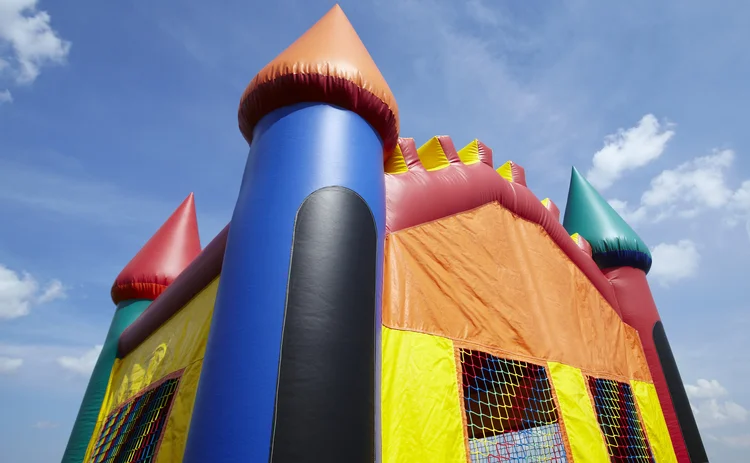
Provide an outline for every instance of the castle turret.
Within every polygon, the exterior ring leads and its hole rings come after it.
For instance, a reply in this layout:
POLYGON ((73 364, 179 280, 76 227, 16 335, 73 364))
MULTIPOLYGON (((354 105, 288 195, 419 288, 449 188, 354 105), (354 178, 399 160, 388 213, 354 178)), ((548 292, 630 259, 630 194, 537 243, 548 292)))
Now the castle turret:
POLYGON ((593 259, 602 270, 614 288, 623 320, 639 332, 644 351, 679 463, 703 463, 708 461, 688 398, 647 281, 646 275, 652 265, 652 257, 644 242, 581 174, 573 167, 563 225, 570 234, 579 234, 590 244, 593 259))
POLYGON ((201 251, 193 194, 191 193, 124 268, 114 282, 111 292, 112 299, 116 306, 113 318, 87 387, 62 460, 63 463, 82 463, 92 435, 95 429, 113 365, 117 356, 118 341, 123 331, 140 316, 152 301, 158 297, 201 251))
POLYGON ((391 91, 341 9, 337 6, 257 74, 248 86, 239 105, 239 127, 251 147, 228 236, 215 307, 185 453, 185 463, 266 462, 376 461, 379 457, 379 337, 385 214, 384 162, 391 154, 398 140, 398 109, 391 91))

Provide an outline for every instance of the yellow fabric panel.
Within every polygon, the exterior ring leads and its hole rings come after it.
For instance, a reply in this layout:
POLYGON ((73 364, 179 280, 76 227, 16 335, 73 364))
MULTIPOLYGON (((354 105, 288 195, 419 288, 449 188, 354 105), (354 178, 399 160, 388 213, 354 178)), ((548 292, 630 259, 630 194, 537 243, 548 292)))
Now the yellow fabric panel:
POLYGON ((655 460, 660 463, 677 463, 677 459, 655 387, 653 384, 634 380, 631 383, 632 390, 638 407, 655 460))
POLYGON ((382 397, 381 401, 383 450, 382 463, 467 463, 467 458, 462 407, 453 342, 445 338, 407 331, 393 330, 383 327, 382 336, 382 397))
POLYGON ((219 278, 218 277, 153 333, 139 346, 114 366, 111 382, 112 386, 105 401, 107 408, 104 417, 147 387, 174 372, 184 370, 175 396, 155 463, 164 463, 182 460, 185 445, 201 369, 215 301, 219 278))
POLYGON ((397 145, 394 151, 385 163, 384 168, 385 173, 392 174, 400 174, 408 172, 408 167, 405 161, 401 148, 397 145))
POLYGON ((564 364, 553 362, 548 362, 550 376, 558 399, 561 416, 572 454, 570 459, 578 463, 600 463, 609 461, 609 454, 595 414, 594 407, 589 395, 587 384, 581 370, 564 364))
MULTIPOLYGON (((181 378, 179 388, 173 400, 171 412, 162 436, 162 440, 156 458, 156 463, 170 463, 182 460, 187 439, 188 431, 202 366, 202 358, 185 368, 181 378)), ((201 358, 205 349, 205 337, 204 340, 201 358)))
POLYGON ((417 149, 417 153, 425 169, 429 171, 439 170, 448 167, 450 164, 448 159, 437 137, 434 137, 417 149))
POLYGON ((463 148, 457 152, 460 159, 464 164, 469 165, 474 164, 480 162, 478 140, 475 139, 463 148))
POLYGON ((551 201, 550 198, 546 198, 542 200, 541 201, 541 202, 544 206, 548 208, 551 201))

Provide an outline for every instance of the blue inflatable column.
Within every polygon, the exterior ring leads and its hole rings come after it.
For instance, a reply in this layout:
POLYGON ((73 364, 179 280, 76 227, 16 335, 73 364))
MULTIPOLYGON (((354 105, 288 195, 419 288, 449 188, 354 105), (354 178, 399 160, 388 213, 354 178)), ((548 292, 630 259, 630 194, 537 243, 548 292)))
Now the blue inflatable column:
POLYGON ((375 342, 380 296, 377 291, 384 233, 384 181, 381 138, 366 121, 353 112, 325 104, 304 104, 279 109, 264 117, 256 127, 238 201, 232 219, 208 344, 196 400, 185 458, 187 462, 373 461, 375 425, 375 342))
POLYGON ((338 5, 252 79, 243 96, 239 113, 240 128, 251 147, 229 232, 214 312, 183 461, 190 463, 268 462, 273 463, 340 463, 380 461, 379 390, 382 268, 385 222, 384 160, 398 142, 398 111, 390 90, 338 5))

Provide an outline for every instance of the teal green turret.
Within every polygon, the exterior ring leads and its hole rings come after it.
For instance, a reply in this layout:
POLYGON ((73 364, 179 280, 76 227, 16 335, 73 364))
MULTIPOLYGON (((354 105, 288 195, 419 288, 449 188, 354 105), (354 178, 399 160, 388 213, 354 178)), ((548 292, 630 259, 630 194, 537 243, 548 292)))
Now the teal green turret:
POLYGON ((585 178, 573 167, 564 218, 563 225, 569 234, 578 233, 588 241, 592 248, 592 256, 597 264, 601 269, 617 267, 632 267, 640 269, 647 273, 651 267, 652 259, 649 249, 637 234, 585 178))

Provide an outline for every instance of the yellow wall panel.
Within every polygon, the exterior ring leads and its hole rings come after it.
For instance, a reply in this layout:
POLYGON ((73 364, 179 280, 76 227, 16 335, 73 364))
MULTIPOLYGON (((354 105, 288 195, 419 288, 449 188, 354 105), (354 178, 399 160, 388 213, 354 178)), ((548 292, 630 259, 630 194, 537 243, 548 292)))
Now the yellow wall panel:
POLYGON ((113 411, 136 395, 145 388, 172 373, 183 370, 181 378, 163 434, 156 462, 161 463, 181 461, 183 455, 208 335, 219 279, 217 278, 153 333, 139 346, 124 358, 116 362, 113 371, 104 404, 106 411, 102 414, 92 441, 98 438, 101 421, 113 411))
POLYGON ((384 328, 382 334, 382 417, 383 463, 467 463, 462 405, 453 343, 449 339, 418 333, 384 328))
POLYGON ((586 382, 581 370, 570 366, 554 362, 549 362, 548 366, 553 385, 558 399, 560 411, 572 454, 571 460, 577 463, 598 463, 610 461, 606 445, 597 420, 586 382))
POLYGON ((631 381, 631 385, 637 404, 655 460, 660 463, 677 463, 677 459, 655 387, 653 384, 639 381, 631 381))

